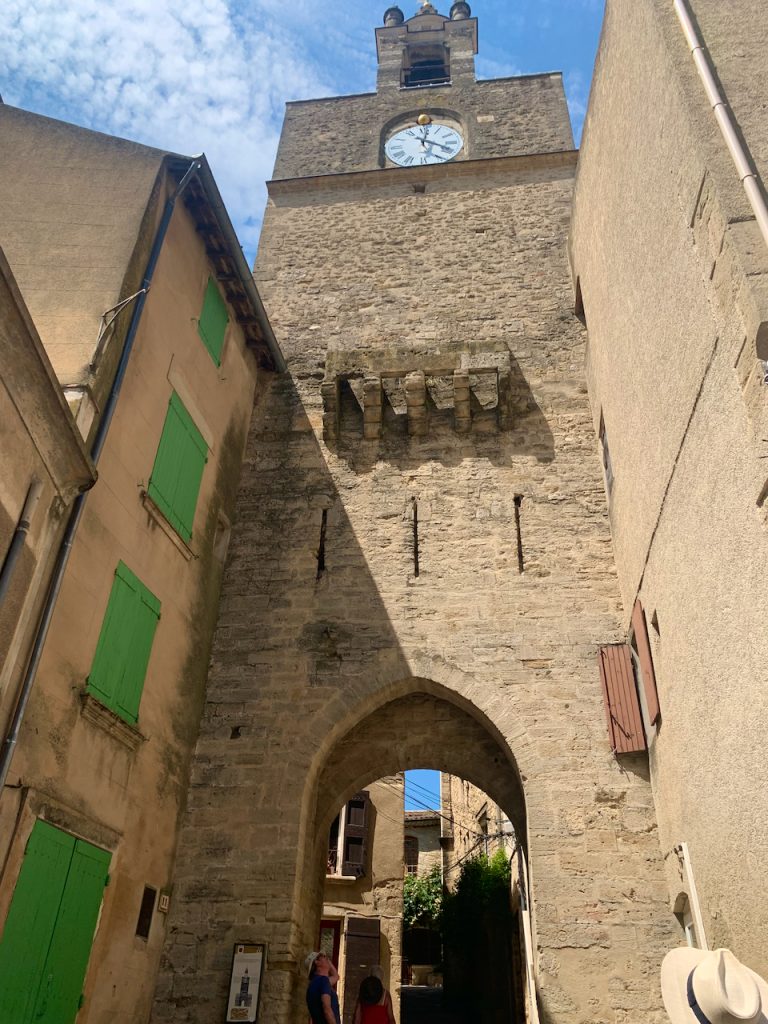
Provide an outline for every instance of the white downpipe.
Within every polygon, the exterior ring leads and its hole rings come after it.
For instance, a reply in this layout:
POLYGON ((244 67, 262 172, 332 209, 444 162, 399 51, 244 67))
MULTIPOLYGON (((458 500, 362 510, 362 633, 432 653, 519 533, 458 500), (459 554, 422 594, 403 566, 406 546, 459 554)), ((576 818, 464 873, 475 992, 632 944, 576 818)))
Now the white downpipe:
POLYGON ((766 245, 768 245, 768 207, 751 156, 738 137, 727 101, 718 87, 704 44, 693 22, 686 0, 674 0, 674 7, 716 119, 739 175, 766 245))
POLYGON ((526 975, 528 999, 528 1024, 540 1024, 538 1009, 535 974, 530 906, 530 892, 526 860, 524 851, 518 847, 518 853, 520 865, 522 906, 521 911, 524 935, 526 975))
POLYGON ((709 946, 707 941, 700 904, 687 843, 683 842, 676 847, 676 851, 682 860, 685 872, 687 883, 689 902, 699 945, 701 949, 708 950, 709 946))

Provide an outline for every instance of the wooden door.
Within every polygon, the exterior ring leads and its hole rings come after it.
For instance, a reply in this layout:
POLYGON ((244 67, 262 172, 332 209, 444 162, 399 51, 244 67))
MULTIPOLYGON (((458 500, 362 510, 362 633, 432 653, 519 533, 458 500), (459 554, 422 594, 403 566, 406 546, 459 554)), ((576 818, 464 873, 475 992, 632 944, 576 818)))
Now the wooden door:
POLYGON ((110 854, 38 820, 30 837, 0 944, 0 1020, 23 1024, 72 1024, 77 1014, 110 859, 110 854))

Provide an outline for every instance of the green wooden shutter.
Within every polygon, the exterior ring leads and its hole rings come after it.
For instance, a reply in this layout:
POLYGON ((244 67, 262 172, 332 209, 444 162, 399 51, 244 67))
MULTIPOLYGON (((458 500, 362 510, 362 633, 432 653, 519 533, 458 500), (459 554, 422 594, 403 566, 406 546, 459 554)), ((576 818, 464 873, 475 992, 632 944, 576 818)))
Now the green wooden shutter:
POLYGON ((0 1021, 26 1024, 32 1017, 66 883, 75 844, 74 838, 43 822, 37 821, 29 840, 0 943, 0 1021))
POLYGON ((148 489, 149 495, 177 531, 187 542, 191 540, 194 517, 208 449, 205 441, 175 391, 171 398, 148 489))
POLYGON ((139 706, 160 611, 160 602, 136 579, 137 585, 129 656, 126 663, 116 701, 116 709, 121 716, 134 723, 138 721, 139 706))
POLYGON ((34 1020, 35 1024, 70 1024, 76 1017, 111 859, 110 854, 78 839, 74 845, 70 868, 38 994, 34 1020))
POLYGON ((209 278, 204 298, 203 306, 198 324, 198 332, 217 366, 220 365, 224 338, 229 319, 227 308, 214 278, 209 278))
POLYGON ((88 682, 88 689, 103 703, 133 725, 138 721, 139 706, 153 641, 161 606, 159 601, 121 561, 118 566, 88 682))

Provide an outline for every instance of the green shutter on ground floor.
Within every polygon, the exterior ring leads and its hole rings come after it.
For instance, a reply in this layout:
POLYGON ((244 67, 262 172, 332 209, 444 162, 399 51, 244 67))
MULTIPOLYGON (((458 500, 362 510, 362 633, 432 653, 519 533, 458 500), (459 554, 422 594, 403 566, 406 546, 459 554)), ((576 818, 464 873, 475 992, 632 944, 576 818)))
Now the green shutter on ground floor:
POLYGON ((110 861, 110 854, 39 820, 34 827, 29 840, 0 943, 0 1022, 18 1024, 72 1024, 76 1017, 110 861))
POLYGON ((207 444, 175 391, 171 397, 147 492, 174 528, 187 542, 191 541, 195 513, 202 477, 208 454, 207 444))
POLYGON ((88 681, 88 690, 102 703, 131 724, 137 724, 140 703, 153 642, 161 606, 159 601, 133 573, 121 561, 117 568, 114 581, 88 681))
POLYGON ((217 366, 221 364, 221 356, 226 330, 229 320, 227 306, 214 279, 209 277, 197 330, 217 366))

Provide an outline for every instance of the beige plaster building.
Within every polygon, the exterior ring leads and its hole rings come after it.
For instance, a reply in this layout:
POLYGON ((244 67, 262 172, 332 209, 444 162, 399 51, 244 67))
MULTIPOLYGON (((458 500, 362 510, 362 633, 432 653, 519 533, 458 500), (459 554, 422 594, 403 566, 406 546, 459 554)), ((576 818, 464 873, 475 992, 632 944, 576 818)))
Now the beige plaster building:
POLYGON ((75 497, 93 485, 96 474, 57 382, 47 356, 6 259, 0 249, 0 442, 0 667, 0 724, 6 737, 20 676, 29 653, 37 614, 53 569, 56 551, 75 497))
MULTIPOLYGON (((147 1019, 166 930, 179 816, 186 794, 189 757, 197 734, 220 581, 250 414, 265 368, 280 356, 237 241, 204 158, 180 158, 0 105, 0 238, 55 374, 100 476, 93 489, 73 504, 57 576, 36 624, 35 654, 24 668, 25 651, 18 645, 3 662, 3 720, 29 694, 0 800, 0 1019, 18 1024, 34 1021, 130 1024, 147 1019)), ((53 421, 59 424, 58 444, 67 457, 44 482, 46 504, 59 489, 64 506, 93 474, 27 321, 24 359, 8 362, 6 338, 13 327, 4 294, 2 328, 3 430, 21 434, 6 399, 36 374, 32 428, 50 448, 53 421)), ((18 513, 36 459, 30 456, 25 473, 2 478, 4 530, 18 513)), ((50 543, 35 525, 41 570, 50 543)), ((237 732, 227 728, 228 743, 238 745, 237 732)))
POLYGON ((407 810, 405 814, 404 855, 404 868, 406 873, 421 876, 427 874, 436 867, 442 867, 440 815, 437 811, 423 810, 407 810))
POLYGON ((647 737, 669 912, 676 910, 693 943, 730 947, 751 969, 768 974, 765 928, 768 912, 763 853, 768 843, 768 777, 764 724, 768 715, 768 639, 764 628, 768 607, 764 568, 768 564, 766 439, 768 435, 768 217, 764 205, 768 152, 765 61, 768 28, 762 7, 746 0, 624 3, 609 0, 580 159, 570 243, 571 263, 588 332, 587 371, 593 429, 602 435, 611 528, 623 609, 621 624, 633 643, 647 631, 658 698, 643 696, 641 738, 647 737), (732 146, 743 154, 738 169, 711 107, 720 100, 719 117, 733 126, 732 146), (692 53, 712 74, 708 97, 692 53), (740 179, 764 204, 751 205, 740 179))
POLYGON ((330 827, 328 841, 328 854, 318 949, 327 952, 338 966, 340 977, 338 988, 344 1024, 351 1024, 361 981, 376 963, 382 967, 384 984, 392 993, 395 1015, 399 1022, 399 984, 402 966, 404 777, 401 773, 375 781, 346 802, 330 827))

